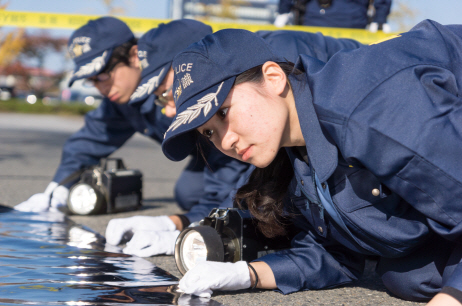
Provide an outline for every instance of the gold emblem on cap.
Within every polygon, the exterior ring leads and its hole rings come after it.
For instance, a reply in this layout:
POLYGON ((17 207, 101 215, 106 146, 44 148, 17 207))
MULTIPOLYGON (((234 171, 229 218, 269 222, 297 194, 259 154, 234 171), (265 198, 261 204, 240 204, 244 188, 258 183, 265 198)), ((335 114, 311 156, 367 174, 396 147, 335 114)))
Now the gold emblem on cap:
POLYGON ((78 44, 75 44, 73 48, 72 52, 74 56, 74 57, 78 57, 78 56, 82 55, 83 51, 82 49, 82 45, 78 44))
POLYGON ((180 83, 179 86, 176 88, 174 96, 175 96, 175 100, 179 100, 178 99, 182 93, 182 88, 180 83))

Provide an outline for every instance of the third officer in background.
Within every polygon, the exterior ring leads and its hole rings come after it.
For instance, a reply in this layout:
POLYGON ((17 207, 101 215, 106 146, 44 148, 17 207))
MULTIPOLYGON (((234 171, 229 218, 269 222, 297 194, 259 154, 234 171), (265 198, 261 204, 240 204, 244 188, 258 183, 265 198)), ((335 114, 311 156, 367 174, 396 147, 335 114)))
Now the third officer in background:
POLYGON ((288 23, 292 12, 294 16, 294 24, 299 25, 326 27, 359 28, 365 29, 369 24, 369 29, 374 32, 381 28, 385 33, 390 31, 387 19, 388 14, 389 16, 392 0, 280 0, 278 10, 279 14, 275 20, 274 25, 281 27, 288 23), (373 16, 369 16, 368 12, 373 12, 373 16))

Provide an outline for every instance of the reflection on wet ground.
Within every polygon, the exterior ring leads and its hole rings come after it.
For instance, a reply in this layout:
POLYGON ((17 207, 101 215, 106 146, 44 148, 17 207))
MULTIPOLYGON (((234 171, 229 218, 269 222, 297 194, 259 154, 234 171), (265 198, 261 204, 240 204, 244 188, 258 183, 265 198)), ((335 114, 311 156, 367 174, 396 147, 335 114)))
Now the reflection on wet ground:
POLYGON ((0 304, 5 305, 119 305, 128 303, 138 305, 202 305, 215 306, 220 304, 215 301, 176 293, 175 289, 178 279, 144 259, 119 253, 119 249, 106 247, 102 236, 85 227, 76 224, 59 213, 24 213, 0 205, 0 304))

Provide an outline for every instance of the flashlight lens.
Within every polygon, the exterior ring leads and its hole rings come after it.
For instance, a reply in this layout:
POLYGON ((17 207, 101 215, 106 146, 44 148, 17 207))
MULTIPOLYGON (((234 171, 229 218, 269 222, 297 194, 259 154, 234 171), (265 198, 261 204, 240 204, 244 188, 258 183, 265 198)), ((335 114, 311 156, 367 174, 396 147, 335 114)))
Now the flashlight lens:
POLYGON ((210 226, 198 226, 193 228, 187 228, 182 231, 178 237, 175 244, 175 261, 179 270, 183 275, 190 269, 194 267, 201 262, 209 261, 224 262, 224 245, 222 240, 216 229, 210 226))
POLYGON ((197 263, 202 262, 207 260, 207 250, 206 246, 204 242, 204 238, 197 232, 193 230, 193 231, 188 232, 182 242, 181 253, 182 260, 185 267, 188 270, 194 267, 197 263))
POLYGON ((72 211, 78 214, 85 215, 90 213, 94 210, 97 203, 97 195, 94 189, 90 185, 84 184, 80 184, 72 189, 71 193, 69 197, 69 204, 72 211))

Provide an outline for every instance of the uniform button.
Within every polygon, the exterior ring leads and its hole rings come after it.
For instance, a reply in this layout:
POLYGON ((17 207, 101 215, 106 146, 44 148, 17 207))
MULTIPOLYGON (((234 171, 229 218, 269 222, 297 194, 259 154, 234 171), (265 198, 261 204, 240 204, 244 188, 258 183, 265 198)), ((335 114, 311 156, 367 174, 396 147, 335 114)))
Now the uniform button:
POLYGON ((148 134, 149 130, 146 128, 144 131, 145 134, 148 134))
POLYGON ((379 189, 375 188, 372 190, 372 195, 375 196, 379 196, 380 194, 380 193, 379 189))
POLYGON ((325 10, 323 9, 321 9, 320 12, 321 15, 324 15, 325 14, 325 10))
POLYGON ((323 233, 323 228, 320 226, 318 226, 318 231, 321 233, 323 233))
POLYGON ((299 181, 302 183, 300 184, 304 186, 304 181, 303 180, 299 181))
POLYGON ((326 185, 327 184, 323 183, 321 185, 323 189, 326 189, 326 185))

